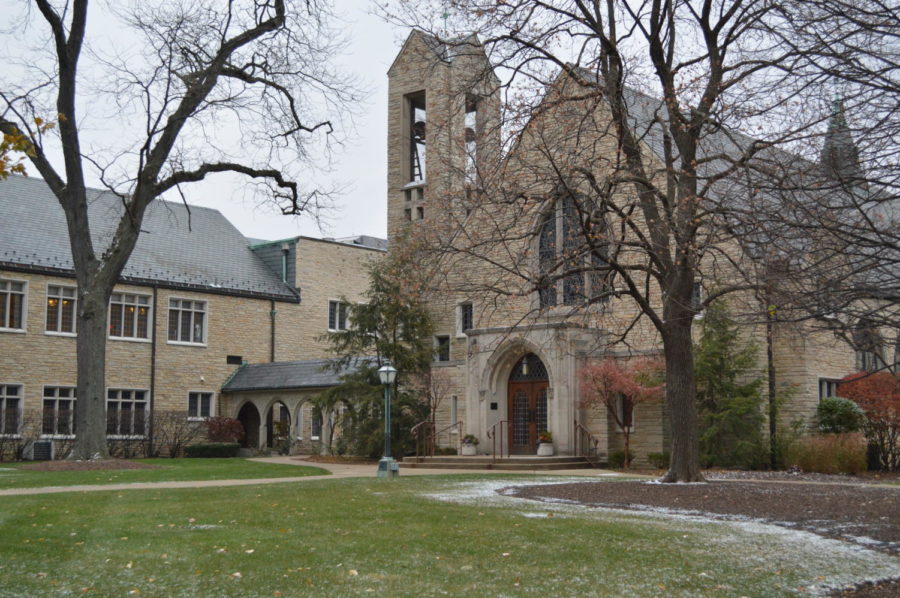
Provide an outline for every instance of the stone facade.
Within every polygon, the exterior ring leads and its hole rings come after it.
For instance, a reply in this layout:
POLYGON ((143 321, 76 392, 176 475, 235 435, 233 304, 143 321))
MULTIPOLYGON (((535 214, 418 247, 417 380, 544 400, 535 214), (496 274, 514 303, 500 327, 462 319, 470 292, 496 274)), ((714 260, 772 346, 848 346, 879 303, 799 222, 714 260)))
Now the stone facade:
MULTIPOLYGON (((577 372, 586 362, 606 356, 660 355, 660 336, 646 318, 638 320, 635 305, 617 296, 586 308, 563 306, 541 309, 533 282, 538 276, 538 231, 543 215, 555 209, 554 189, 536 173, 557 160, 590 152, 583 163, 594 164, 598 174, 612 167, 616 149, 604 103, 554 103, 555 94, 568 84, 563 77, 546 92, 543 105, 530 113, 527 127, 500 161, 499 131, 500 107, 497 78, 475 37, 444 42, 414 30, 389 70, 388 146, 388 230, 391 247, 420 243, 429 250, 435 288, 429 300, 437 335, 450 338, 449 360, 435 365, 449 381, 448 395, 456 400, 442 403, 437 427, 462 420, 464 433, 477 435, 482 453, 514 445, 514 379, 527 356, 537 356, 548 376, 534 387, 546 397, 546 413, 537 419, 552 433, 557 454, 577 453, 581 425, 598 440, 601 456, 622 448, 622 435, 609 415, 581 409, 577 372), (414 149, 425 146, 425 177, 416 176, 414 149), (471 329, 461 330, 461 304, 471 305, 471 329), (519 195, 548 199, 528 209, 514 199, 519 195), (471 257, 454 241, 462 236, 471 242, 466 249, 478 246, 479 257, 471 257), (491 233, 502 229, 502 241, 491 233)), ((854 351, 830 333, 814 332, 809 327, 784 325, 776 330, 775 370, 777 387, 793 389, 779 416, 783 423, 813 417, 819 398, 819 378, 838 379, 854 370, 854 351)), ((670 439, 663 401, 636 406, 631 444, 639 462, 646 462, 648 454, 668 451, 670 439)), ((747 259, 734 247, 718 247, 717 252, 729 258, 704 265, 704 278, 709 286, 734 278, 733 266, 747 259)), ((759 374, 766 375, 765 325, 750 321, 744 328, 745 339, 759 347, 759 374)), ((643 158, 665 172, 652 148, 647 147, 643 158)), ((648 300, 659 305, 663 299, 654 286, 648 300)), ((755 301, 751 296, 737 296, 736 303, 755 301)), ((438 438, 442 444, 453 444, 453 436, 438 438)), ((527 418, 535 420, 534 407, 529 407, 527 418)), ((633 216, 640 227, 640 211, 633 216)))
MULTIPOLYGON (((128 413, 115 412, 118 417, 129 419, 123 435, 139 443, 152 433, 154 413, 183 412, 199 420, 208 415, 237 417, 248 402, 258 410, 253 448, 271 445, 275 422, 286 420, 295 449, 312 449, 313 416, 308 400, 317 390, 312 389, 223 394, 222 387, 241 365, 326 357, 325 343, 318 338, 329 329, 329 301, 360 301, 368 285, 368 267, 385 252, 369 246, 307 237, 299 237, 257 246, 263 251, 274 248, 257 266, 267 271, 261 275, 273 289, 281 283, 283 291, 267 295, 224 288, 217 284, 184 284, 163 278, 117 284, 114 290, 106 352, 107 386, 110 392, 137 391, 136 395, 126 394, 128 413), (127 315, 112 315, 123 306, 127 315)), ((76 334, 68 320, 74 309, 60 316, 59 302, 47 291, 77 287, 71 272, 57 267, 52 273, 36 259, 28 260, 9 245, 0 247, 4 256, 16 256, 0 262, 0 291, 17 290, 11 304, 8 295, 1 295, 5 320, 0 326, 0 387, 12 387, 15 414, 4 414, 11 433, 18 422, 20 436, 70 438, 68 424, 50 420, 69 417, 47 409, 54 388, 74 389, 76 385, 76 334), (7 312, 21 298, 21 321, 7 312)), ((249 243, 234 230, 226 230, 241 251, 250 252, 249 243)), ((222 216, 204 210, 199 215, 222 229, 222 216)), ((191 264, 177 265, 190 271, 191 264)), ((206 243, 202 236, 192 241, 206 243)), ((196 227, 202 230, 205 220, 196 227)))

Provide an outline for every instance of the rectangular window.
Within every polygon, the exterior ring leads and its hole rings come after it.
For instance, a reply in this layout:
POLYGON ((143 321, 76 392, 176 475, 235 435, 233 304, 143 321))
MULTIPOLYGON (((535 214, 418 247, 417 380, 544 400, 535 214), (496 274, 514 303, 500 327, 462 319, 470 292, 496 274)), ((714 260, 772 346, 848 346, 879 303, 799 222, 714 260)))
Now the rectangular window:
POLYGON ((464 334, 469 330, 473 328, 473 304, 469 302, 458 304, 458 332, 460 335, 464 334))
POLYGON ((126 293, 112 293, 110 301, 109 330, 109 336, 116 338, 126 338, 149 339, 149 325, 150 297, 148 296, 126 293))
POLYGON ((42 431, 43 435, 58 435, 69 436, 75 434, 74 413, 75 409, 76 391, 75 387, 60 387, 46 386, 43 392, 42 431))
POLYGON ((868 372, 876 372, 886 366, 885 361, 882 356, 881 347, 868 347, 870 348, 858 350, 856 354, 857 370, 868 372))
POLYGON ((0 329, 24 330, 25 282, 5 280, 0 280, 0 329))
POLYGON ((206 339, 206 302, 180 299, 169 299, 168 341, 196 344, 204 344, 206 339))
POLYGON ((818 397, 820 401, 825 398, 837 396, 837 388, 840 380, 824 378, 819 378, 819 390, 818 397))
POLYGON ((19 434, 21 423, 22 391, 21 385, 4 384, 0 384, 0 436, 15 435, 19 434))
POLYGON ((213 409, 213 393, 209 392, 188 392, 188 418, 198 419, 207 418, 212 417, 213 409))
POLYGON ((705 298, 702 285, 700 282, 694 282, 692 288, 691 309, 695 311, 698 316, 702 315, 703 302, 705 298))
POLYGON ((348 304, 334 300, 329 300, 328 325, 328 330, 333 331, 342 331, 348 329, 348 304))
POLYGON ((434 356, 434 361, 439 362, 446 362, 450 361, 450 337, 447 335, 438 335, 434 337, 434 347, 435 351, 434 356))
POLYGON ((632 432, 634 431, 634 403, 631 401, 620 396, 618 400, 617 408, 618 412, 619 420, 625 428, 632 432))
POLYGON ((311 432, 310 436, 311 440, 319 440, 321 435, 323 418, 321 412, 318 408, 314 408, 312 413, 311 422, 311 432))
POLYGON ((48 285, 47 290, 46 330, 49 332, 70 333, 75 333, 76 288, 53 285, 48 285))
POLYGON ((146 436, 146 430, 147 392, 143 390, 125 389, 109 389, 107 395, 107 435, 114 436, 146 436))

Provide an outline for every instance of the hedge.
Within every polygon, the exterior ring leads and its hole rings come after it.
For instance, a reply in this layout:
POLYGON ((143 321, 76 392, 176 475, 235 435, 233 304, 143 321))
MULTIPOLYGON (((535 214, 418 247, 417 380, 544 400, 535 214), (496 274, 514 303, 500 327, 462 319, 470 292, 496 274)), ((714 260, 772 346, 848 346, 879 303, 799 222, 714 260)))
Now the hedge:
POLYGON ((218 442, 216 443, 199 443, 186 447, 185 452, 186 457, 193 458, 225 458, 236 457, 240 446, 238 443, 232 443, 218 442))

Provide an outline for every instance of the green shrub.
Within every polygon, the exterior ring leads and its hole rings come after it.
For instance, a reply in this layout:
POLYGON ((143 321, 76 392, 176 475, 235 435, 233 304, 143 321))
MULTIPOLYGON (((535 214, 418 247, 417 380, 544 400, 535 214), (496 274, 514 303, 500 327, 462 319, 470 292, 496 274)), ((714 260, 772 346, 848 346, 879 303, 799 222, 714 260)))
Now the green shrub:
POLYGON ((652 467, 659 469, 666 469, 669 467, 670 457, 669 453, 666 451, 658 453, 648 453, 648 460, 652 467))
POLYGON ((440 455, 444 455, 449 456, 457 455, 457 449, 454 447, 435 447, 435 454, 436 456, 440 455))
MULTIPOLYGON (((625 450, 616 450, 609 453, 608 462, 609 467, 613 469, 621 469, 624 467, 625 457, 625 450)), ((630 462, 633 463, 636 458, 636 454, 632 451, 630 453, 630 462)))
POLYGON ((857 433, 845 433, 843 434, 823 434, 805 437, 793 443, 788 451, 788 460, 789 464, 800 468, 804 471, 831 474, 839 473, 856 474, 866 470, 867 464, 866 452, 867 448, 866 442, 863 436, 857 433))
POLYGON ((837 397, 829 397, 821 400, 817 408, 816 420, 818 431, 822 433, 832 433, 839 434, 860 431, 865 421, 865 415, 858 405, 849 399, 837 397))
POLYGON ((803 418, 795 418, 788 427, 783 426, 779 426, 776 434, 774 445, 775 455, 775 469, 786 469, 792 466, 791 457, 795 447, 805 437, 805 432, 808 426, 803 418))
POLYGON ((185 450, 186 456, 190 458, 229 458, 237 456, 238 451, 240 447, 239 443, 211 442, 209 443, 200 443, 188 446, 185 450))

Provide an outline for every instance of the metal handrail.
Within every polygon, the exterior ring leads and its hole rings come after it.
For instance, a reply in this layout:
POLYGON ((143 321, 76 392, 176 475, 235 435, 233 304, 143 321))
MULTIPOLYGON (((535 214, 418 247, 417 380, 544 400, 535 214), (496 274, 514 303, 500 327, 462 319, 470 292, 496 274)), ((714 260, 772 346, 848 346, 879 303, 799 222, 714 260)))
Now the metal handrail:
POLYGON ((582 424, 578 420, 574 420, 574 452, 575 456, 583 456, 588 463, 595 467, 600 467, 600 458, 598 452, 599 440, 582 424))
POLYGON ((415 435, 416 443, 416 461, 421 461, 423 457, 434 457, 434 434, 428 435, 427 430, 433 430, 435 426, 430 420, 424 420, 413 426, 409 431, 415 435), (424 448, 424 456, 422 453, 424 448))
MULTIPOLYGON (((500 456, 501 460, 503 457, 504 431, 510 424, 510 420, 500 420, 491 426, 487 431, 487 437, 492 440, 492 462, 496 462, 497 458, 497 436, 496 431, 499 425, 500 456)), ((509 457, 509 448, 507 445, 507 457, 509 457)))
POLYGON ((457 429, 456 449, 458 454, 461 450, 462 438, 462 430, 463 422, 460 420, 441 429, 434 432, 432 438, 432 446, 439 444, 441 435, 447 432, 448 436, 448 440, 452 436, 451 432, 453 429, 457 429))

